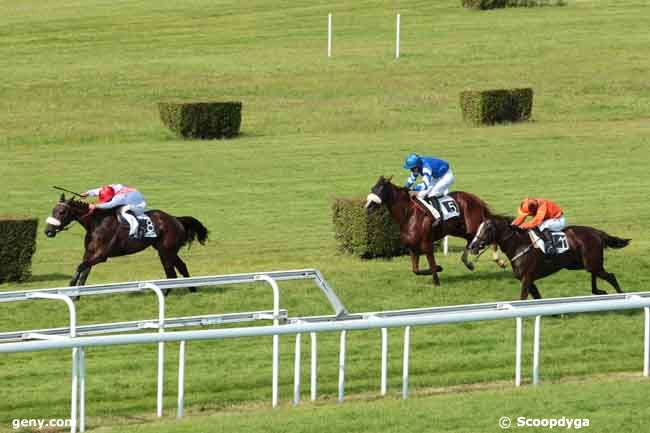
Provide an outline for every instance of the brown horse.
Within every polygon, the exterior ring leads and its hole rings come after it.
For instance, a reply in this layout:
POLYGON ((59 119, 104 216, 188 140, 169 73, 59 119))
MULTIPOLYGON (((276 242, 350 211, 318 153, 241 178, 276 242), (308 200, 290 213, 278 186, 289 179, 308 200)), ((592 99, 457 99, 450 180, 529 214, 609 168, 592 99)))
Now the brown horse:
POLYGON ((529 292, 536 299, 542 298, 534 281, 566 268, 572 270, 584 269, 592 275, 592 294, 606 294, 606 292, 597 288, 596 277, 602 278, 614 287, 618 293, 622 292, 614 274, 605 271, 603 265, 604 249, 608 247, 618 249, 627 246, 630 240, 615 237, 594 228, 582 226, 569 226, 564 231, 566 235, 570 249, 564 253, 551 256, 547 256, 538 249, 534 248, 527 231, 511 225, 512 218, 495 216, 482 223, 469 247, 475 255, 491 243, 496 242, 509 259, 515 276, 521 281, 521 300, 527 299, 529 292))
MULTIPOLYGON (((460 191, 450 193, 458 205, 460 216, 433 227, 434 217, 414 198, 409 194, 409 189, 392 184, 391 179, 381 176, 377 182, 372 188, 366 204, 367 212, 370 213, 384 203, 387 207, 393 219, 400 227, 400 241, 410 250, 412 263, 412 271, 417 275, 432 275, 434 285, 440 285, 438 274, 443 268, 437 265, 433 254, 434 242, 449 235, 465 239, 468 245, 474 237, 481 222, 493 215, 487 204, 475 195, 460 191), (426 256, 430 269, 426 271, 419 271, 419 259, 422 254, 426 256)), ((466 246, 461 259, 467 268, 473 271, 474 265, 468 259, 468 250, 466 246)), ((502 267, 506 264, 498 258, 495 245, 492 259, 502 267)))
POLYGON ((53 209, 44 233, 49 237, 55 237, 58 232, 65 230, 70 223, 77 221, 85 228, 86 234, 84 242, 85 248, 83 259, 70 282, 71 286, 84 285, 93 265, 104 262, 109 258, 132 254, 152 246, 157 250, 167 278, 177 278, 176 268, 184 278, 190 276, 186 265, 178 255, 179 248, 197 239, 203 245, 207 239, 208 231, 203 224, 193 217, 175 217, 158 210, 146 211, 159 235, 155 238, 130 239, 128 235, 128 227, 120 223, 114 210, 98 210, 90 213, 88 203, 71 199, 66 200, 64 194, 53 209))

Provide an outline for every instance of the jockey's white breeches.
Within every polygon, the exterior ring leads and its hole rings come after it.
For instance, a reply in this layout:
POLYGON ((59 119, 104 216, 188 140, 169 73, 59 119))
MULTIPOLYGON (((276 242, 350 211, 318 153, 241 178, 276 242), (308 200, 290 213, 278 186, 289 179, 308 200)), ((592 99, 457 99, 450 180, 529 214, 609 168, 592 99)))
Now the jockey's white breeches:
POLYGON ((540 231, 548 230, 555 231, 562 231, 566 226, 565 216, 561 216, 560 218, 548 219, 542 222, 539 226, 540 231))
POLYGON ((138 227, 138 223, 137 218, 132 215, 129 211, 130 211, 137 216, 144 214, 146 207, 146 203, 143 199, 142 195, 138 193, 128 193, 127 195, 133 195, 132 199, 133 198, 139 201, 134 200, 130 203, 119 207, 118 211, 123 218, 128 222, 129 226, 129 235, 133 236, 137 233, 138 227))
POLYGON ((440 197, 444 195, 448 192, 449 188, 455 180, 452 170, 448 168, 448 171, 440 178, 427 190, 420 192, 422 193, 417 195, 420 197, 440 197))

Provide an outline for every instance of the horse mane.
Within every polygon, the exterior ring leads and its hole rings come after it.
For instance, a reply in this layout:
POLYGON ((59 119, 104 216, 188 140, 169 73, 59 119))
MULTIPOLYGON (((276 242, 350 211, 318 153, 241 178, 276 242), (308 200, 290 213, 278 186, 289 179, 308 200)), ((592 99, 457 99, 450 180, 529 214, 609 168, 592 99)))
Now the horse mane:
POLYGON ((70 206, 81 210, 87 211, 89 206, 88 203, 78 200, 72 199, 70 199, 65 202, 70 206))

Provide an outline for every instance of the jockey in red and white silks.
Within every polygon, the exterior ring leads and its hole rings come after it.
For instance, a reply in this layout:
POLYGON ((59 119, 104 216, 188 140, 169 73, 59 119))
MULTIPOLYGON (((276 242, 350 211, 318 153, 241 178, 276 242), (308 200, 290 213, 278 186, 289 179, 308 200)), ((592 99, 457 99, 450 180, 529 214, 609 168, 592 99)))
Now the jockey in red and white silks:
POLYGON ((119 213, 129 223, 129 237, 136 237, 138 233, 138 220, 129 211, 137 216, 144 214, 146 207, 146 203, 143 196, 137 189, 121 184, 111 184, 98 188, 89 190, 82 194, 83 197, 99 197, 98 204, 89 206, 91 210, 98 209, 111 209, 116 208, 119 213))

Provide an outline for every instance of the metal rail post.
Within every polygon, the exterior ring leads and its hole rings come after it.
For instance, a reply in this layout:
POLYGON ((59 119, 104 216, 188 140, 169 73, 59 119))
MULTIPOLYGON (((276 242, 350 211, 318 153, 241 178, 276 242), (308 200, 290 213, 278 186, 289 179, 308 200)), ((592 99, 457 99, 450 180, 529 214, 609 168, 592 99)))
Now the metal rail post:
POLYGON ((539 381, 539 371, 540 349, 540 344, 541 322, 541 316, 535 316, 534 332, 533 355, 533 385, 538 385, 539 381))
POLYGON ((311 343, 311 368, 310 377, 311 383, 311 396, 310 394, 311 401, 315 401, 317 397, 317 335, 314 331, 310 333, 311 343))
MULTIPOLYGON (((278 393, 279 371, 279 337, 277 334, 273 336, 272 385, 272 407, 275 408, 278 404, 278 393)), ((273 302, 274 300, 273 313, 274 316, 273 321, 274 326, 279 326, 279 287, 274 279, 267 275, 256 275, 255 280, 260 281, 264 281, 270 284, 273 290, 273 302)))
MULTIPOLYGON (((164 342, 158 342, 158 362, 157 385, 157 417, 163 417, 163 389, 164 383, 163 379, 164 373, 164 342)), ((157 295, 159 308, 158 333, 164 333, 165 303, 165 298, 160 288, 152 283, 149 282, 140 284, 140 290, 151 290, 157 295)))
MULTIPOLYGON (((79 353, 84 348, 72 348, 72 378, 71 401, 71 433, 76 433, 78 418, 81 419, 80 427, 82 433, 85 429, 85 406, 83 403, 79 404, 79 414, 78 411, 78 402, 79 398, 85 398, 85 392, 78 393, 79 389, 79 384, 85 385, 85 380, 80 377, 81 373, 85 373, 84 369, 80 367, 80 357, 79 353)), ((69 316, 70 328, 69 334, 70 338, 76 338, 76 309, 72 300, 69 296, 61 294, 41 293, 27 293, 27 298, 40 299, 59 300, 65 302, 69 311, 69 316)))
POLYGON ((408 397, 409 377, 409 368, 410 346, 410 332, 411 326, 406 326, 404 334, 404 343, 403 366, 403 373, 402 396, 405 401, 408 397))
POLYGON ((381 348, 381 395, 385 396, 387 392, 387 369, 388 347, 388 333, 387 328, 381 328, 382 345, 381 348))

